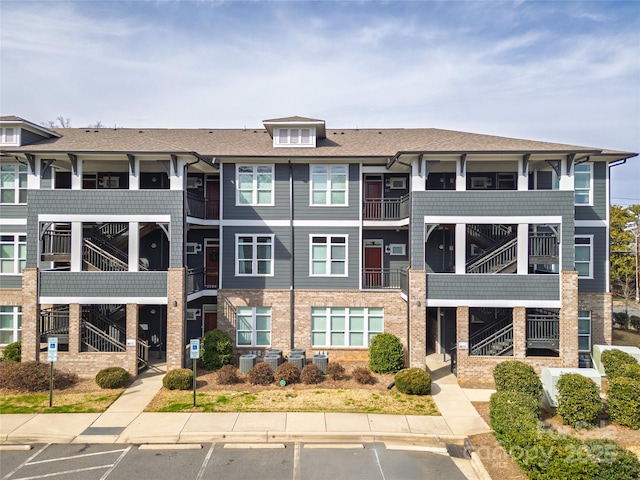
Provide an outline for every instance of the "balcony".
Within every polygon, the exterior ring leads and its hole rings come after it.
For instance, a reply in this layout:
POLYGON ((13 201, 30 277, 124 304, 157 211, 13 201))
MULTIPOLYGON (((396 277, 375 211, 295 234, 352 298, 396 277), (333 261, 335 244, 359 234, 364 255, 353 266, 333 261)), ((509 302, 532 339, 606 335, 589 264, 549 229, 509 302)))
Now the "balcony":
POLYGON ((189 294, 204 290, 214 290, 218 289, 219 281, 219 275, 218 271, 207 270, 204 268, 199 268, 197 269, 188 269, 186 281, 186 293, 189 294))
POLYGON ((410 213, 410 195, 408 194, 398 198, 383 199, 369 198, 364 200, 363 205, 363 220, 369 220, 379 221, 398 220, 408 218, 410 213))
POLYGON ((220 216, 220 207, 218 199, 206 199, 199 195, 187 191, 187 209, 186 214, 189 216, 202 219, 219 220, 220 216))
POLYGON ((401 269, 394 269, 385 268, 381 269, 364 269, 362 287, 363 289, 382 290, 402 290, 406 283, 406 271, 401 269))

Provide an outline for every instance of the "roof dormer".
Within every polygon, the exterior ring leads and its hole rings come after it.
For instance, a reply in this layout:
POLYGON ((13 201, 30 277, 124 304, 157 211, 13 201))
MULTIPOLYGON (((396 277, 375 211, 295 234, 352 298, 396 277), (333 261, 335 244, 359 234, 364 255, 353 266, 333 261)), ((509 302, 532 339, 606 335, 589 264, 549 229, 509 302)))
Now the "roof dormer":
POLYGON ((317 139, 326 138, 325 123, 323 120, 295 116, 283 118, 267 120, 262 121, 265 127, 272 139, 274 148, 289 148, 293 147, 300 148, 315 148, 317 145, 317 139))
POLYGON ((40 126, 16 116, 2 116, 0 119, 0 146, 21 146, 30 144, 48 138, 62 136, 57 133, 40 126))

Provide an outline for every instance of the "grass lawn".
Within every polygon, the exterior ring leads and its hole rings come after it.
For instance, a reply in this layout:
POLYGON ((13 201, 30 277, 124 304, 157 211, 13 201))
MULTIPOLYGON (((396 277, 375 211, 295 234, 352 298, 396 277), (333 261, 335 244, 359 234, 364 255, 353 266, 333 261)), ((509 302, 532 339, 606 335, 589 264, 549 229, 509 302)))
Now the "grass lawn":
POLYGON ((626 330, 621 328, 617 326, 614 326, 612 336, 612 341, 613 345, 624 346, 640 346, 640 332, 632 328, 626 330))
POLYGON ((76 393, 58 392, 54 391, 53 398, 52 407, 49 407, 49 393, 44 393, 28 394, 4 393, 0 397, 0 414, 25 414, 48 413, 99 413, 105 411, 119 396, 124 391, 122 390, 107 390, 94 393, 76 393))

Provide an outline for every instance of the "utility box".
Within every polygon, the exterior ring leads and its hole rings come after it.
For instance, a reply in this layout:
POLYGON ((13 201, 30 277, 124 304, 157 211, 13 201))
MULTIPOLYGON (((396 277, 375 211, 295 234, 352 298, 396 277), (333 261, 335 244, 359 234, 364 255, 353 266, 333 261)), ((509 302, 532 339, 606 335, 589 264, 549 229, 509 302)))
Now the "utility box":
POLYGON ((544 367, 542 371, 541 379, 545 396, 549 405, 554 408, 558 406, 557 401, 558 392, 557 389, 557 382, 562 374, 576 373, 591 379, 601 388, 601 376, 596 369, 590 368, 552 368, 544 367))
POLYGON ((624 352, 629 354, 635 358, 638 363, 640 363, 640 348, 631 346, 623 346, 601 345, 594 345, 592 350, 593 352, 592 356, 594 368, 596 368, 601 375, 606 375, 603 366, 601 362, 601 355, 603 351, 614 349, 620 350, 624 352))

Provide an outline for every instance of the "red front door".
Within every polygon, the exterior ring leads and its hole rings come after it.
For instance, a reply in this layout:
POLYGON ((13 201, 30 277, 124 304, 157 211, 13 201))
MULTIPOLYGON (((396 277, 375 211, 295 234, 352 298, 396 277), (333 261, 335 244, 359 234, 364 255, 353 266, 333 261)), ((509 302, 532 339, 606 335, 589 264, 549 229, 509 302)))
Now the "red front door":
POLYGON ((364 268, 365 266, 364 286, 369 288, 382 286, 382 245, 366 245, 364 249, 364 268))
POLYGON ((210 289, 218 289, 219 263, 219 246, 215 246, 206 246, 205 257, 205 288, 210 289))
POLYGON ((382 199, 383 191, 382 180, 378 179, 365 179, 365 210, 364 215, 365 219, 373 220, 382 219, 382 199))
POLYGON ((219 211, 220 184, 219 179, 206 179, 206 219, 220 219, 219 211))
POLYGON ((204 331, 205 333, 211 330, 213 330, 217 328, 217 312, 206 312, 205 310, 204 315, 204 331))

